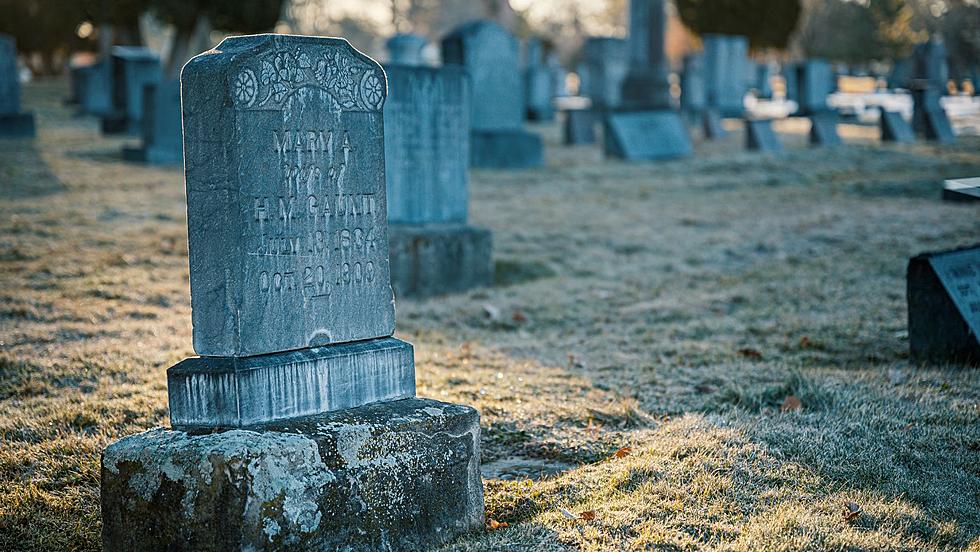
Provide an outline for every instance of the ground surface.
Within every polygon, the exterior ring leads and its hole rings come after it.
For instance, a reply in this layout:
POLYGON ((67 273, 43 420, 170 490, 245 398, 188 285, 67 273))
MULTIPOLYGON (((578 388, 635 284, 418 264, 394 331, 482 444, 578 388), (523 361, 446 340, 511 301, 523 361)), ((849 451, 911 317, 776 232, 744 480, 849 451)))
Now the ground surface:
MULTIPOLYGON (((558 148, 555 127, 541 128, 549 142, 547 169, 515 173, 475 172, 472 179, 472 222, 493 229, 499 286, 453 297, 398 303, 398 335, 416 344, 420 395, 474 405, 482 414, 487 513, 495 522, 510 524, 452 545, 464 550, 773 549, 980 549, 980 370, 909 365, 903 275, 909 255, 980 242, 980 208, 939 202, 937 184, 944 177, 980 175, 980 139, 966 136, 953 148, 879 146, 875 128, 845 126, 846 148, 808 151, 800 123, 779 125, 790 151, 778 157, 743 152, 737 132, 720 143, 699 144, 697 157, 679 162, 630 165, 602 160, 597 148, 558 148), (864 511, 848 524, 842 514, 850 500, 864 511), (802 410, 779 412, 789 395, 800 398, 802 410)), ((59 81, 28 85, 24 102, 38 113, 37 141, 3 143, 0 156, 0 550, 98 549, 100 525, 98 486, 100 449, 114 439, 167 423, 165 368, 192 353, 183 190, 180 170, 147 168, 119 161, 122 140, 102 138, 93 119, 71 118, 60 102, 66 87, 59 81)))

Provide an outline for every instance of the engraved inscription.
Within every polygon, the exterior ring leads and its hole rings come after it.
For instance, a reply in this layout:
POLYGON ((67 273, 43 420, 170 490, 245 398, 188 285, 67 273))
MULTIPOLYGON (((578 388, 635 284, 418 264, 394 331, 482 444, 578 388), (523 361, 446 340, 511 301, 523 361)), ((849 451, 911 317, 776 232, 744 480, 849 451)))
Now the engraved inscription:
POLYGON ((973 249, 953 252, 933 257, 931 261, 953 301, 958 307, 973 331, 980 333, 980 249, 973 249))

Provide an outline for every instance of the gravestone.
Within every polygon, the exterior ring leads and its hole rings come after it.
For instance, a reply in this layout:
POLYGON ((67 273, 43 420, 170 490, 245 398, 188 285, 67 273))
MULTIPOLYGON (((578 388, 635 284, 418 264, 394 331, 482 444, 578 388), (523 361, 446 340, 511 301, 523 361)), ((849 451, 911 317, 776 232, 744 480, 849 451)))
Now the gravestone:
POLYGON ((629 0, 629 34, 628 43, 630 58, 629 72, 623 83, 622 101, 621 108, 629 110, 648 110, 671 109, 670 87, 668 79, 668 64, 665 53, 665 42, 667 15, 665 9, 665 0, 629 0))
POLYGON ((702 128, 704 137, 709 140, 721 138, 728 135, 723 126, 722 119, 717 110, 713 109, 707 109, 703 111, 702 122, 702 128))
POLYGON ((142 146, 134 148, 129 147, 123 148, 123 155, 126 160, 155 164, 180 164, 183 160, 183 150, 181 120, 180 86, 178 81, 162 81, 157 84, 149 84, 144 87, 142 125, 142 146))
POLYGON ((112 51, 111 62, 112 79, 111 92, 111 112, 102 118, 102 132, 106 134, 140 134, 142 124, 144 87, 149 84, 157 84, 162 78, 160 58, 145 47, 115 46, 112 51))
POLYGON ((599 37, 591 37, 586 39, 582 51, 582 63, 579 71, 584 77, 580 94, 591 99, 593 108, 600 112, 616 108, 621 105, 622 84, 629 69, 629 59, 627 42, 621 38, 599 37))
POLYGON ((26 113, 21 111, 20 100, 20 84, 18 74, 16 45, 13 37, 0 33, 0 138, 16 138, 33 137, 35 133, 34 113, 26 113))
POLYGON ((980 201, 980 176, 975 178, 953 179, 944 180, 942 199, 957 202, 975 202, 980 201))
POLYGON ((707 101, 704 62, 704 54, 689 54, 684 56, 681 78, 681 92, 680 103, 682 112, 692 121, 696 121, 706 107, 707 101))
POLYGON ((386 45, 389 56, 389 63, 393 64, 415 66, 424 65, 423 55, 423 51, 427 44, 426 38, 413 34, 401 33, 393 36, 387 40, 386 45))
POLYGON ((798 89, 798 107, 797 115, 811 115, 828 111, 827 101, 828 95, 834 90, 834 77, 829 63, 825 60, 811 59, 796 65, 798 89))
POLYGON ((910 259, 907 274, 907 289, 910 354, 914 361, 936 363, 962 363, 980 365, 980 277, 980 244, 972 247, 949 251, 922 254, 910 259))
POLYGON ((886 83, 889 89, 908 89, 912 79, 915 68, 915 64, 912 56, 894 61, 893 65, 888 75, 886 83))
POLYGON ((799 82, 798 63, 790 62, 783 63, 781 74, 784 80, 785 92, 785 99, 799 104, 800 97, 799 88, 799 82))
POLYGON ((555 87, 552 78, 553 74, 551 69, 542 63, 543 59, 543 51, 540 39, 532 38, 527 41, 526 48, 526 64, 524 75, 526 106, 526 115, 528 120, 535 121, 553 121, 555 117, 555 112, 552 102, 552 95, 555 87))
POLYGON ((748 150, 774 153, 778 153, 784 151, 782 145, 772 127, 772 121, 767 119, 748 119, 745 121, 746 135, 746 146, 748 150))
POLYGON ((912 128, 899 112, 888 111, 881 108, 880 122, 881 138, 882 142, 911 143, 915 143, 915 134, 912 128))
POLYGON ((949 79, 948 57, 946 47, 937 35, 932 35, 927 42, 916 45, 913 51, 911 81, 923 81, 931 88, 938 90, 941 94, 945 93, 947 83, 949 79))
POLYGON ((579 145, 590 145, 596 143, 595 125, 596 127, 596 115, 594 111, 590 109, 570 109, 564 111, 563 139, 563 143, 570 146, 579 145))
POLYGON ((112 79, 109 62, 103 59, 88 66, 79 68, 77 72, 78 108, 80 114, 101 117, 108 115, 112 109, 111 97, 112 79))
POLYGON ((471 147, 470 162, 472 167, 483 168, 514 169, 543 166, 543 146, 540 136, 523 131, 524 105, 523 85, 518 65, 518 44, 513 35, 496 23, 489 21, 475 21, 458 28, 442 40, 442 55, 444 64, 463 66, 470 76, 472 93, 470 121, 471 133, 471 147))
POLYGON ((838 119, 836 113, 830 112, 824 112, 810 116, 811 128, 809 134, 809 144, 815 146, 837 146, 843 144, 837 129, 838 119))
POLYGON ((654 111, 616 112, 607 115, 605 119, 605 153, 612 157, 635 161, 671 159, 689 156, 693 153, 690 137, 684 124, 677 113, 669 110, 654 111))
POLYGON ((451 66, 435 69, 394 65, 386 67, 389 90, 384 110, 385 122, 385 171, 387 183, 390 264, 391 282, 397 297, 423 297, 462 291, 491 283, 491 232, 467 225, 468 207, 468 175, 470 94, 468 78, 460 67, 451 66))
POLYGON ((569 96, 570 94, 567 84, 567 80, 568 72, 562 67, 559 56, 556 52, 551 52, 546 57, 546 66, 549 73, 552 86, 552 91, 551 96, 554 98, 569 96))
POLYGON ((341 39, 279 35, 228 37, 213 50, 193 58, 181 71, 194 349, 202 356, 186 359, 167 371, 172 429, 156 429, 109 444, 102 455, 101 492, 104 550, 335 550, 427 549, 483 526, 483 502, 479 468, 479 414, 472 408, 415 398, 413 346, 390 336, 395 322, 388 273, 383 110, 387 86, 382 68, 341 39))
POLYGON ((955 134, 945 111, 940 102, 940 90, 923 80, 914 80, 912 84, 912 92, 914 108, 913 113, 912 127, 915 132, 923 135, 925 139, 943 144, 950 144, 955 142, 955 134))
POLYGON ((746 37, 733 35, 706 34, 703 36, 708 105, 718 110, 723 117, 740 117, 744 111, 744 99, 747 89, 745 77, 748 51, 748 42, 746 37))
POLYGON ((770 100, 773 96, 773 89, 771 84, 773 73, 773 68, 770 63, 764 62, 756 65, 755 70, 755 88, 757 93, 757 97, 770 100))

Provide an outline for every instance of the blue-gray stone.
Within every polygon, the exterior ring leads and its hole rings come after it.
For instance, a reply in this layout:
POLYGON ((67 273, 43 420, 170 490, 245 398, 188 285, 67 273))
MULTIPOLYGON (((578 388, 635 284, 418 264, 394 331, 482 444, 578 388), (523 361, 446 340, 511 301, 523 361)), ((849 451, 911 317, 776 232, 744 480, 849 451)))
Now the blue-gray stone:
POLYGON ((622 84, 629 70, 629 58, 627 42, 623 39, 607 37, 591 37, 586 39, 582 51, 582 60, 579 71, 582 78, 580 94, 591 99, 594 110, 603 111, 618 108, 621 104, 622 84))
POLYGON ((940 102, 941 92, 937 87, 923 80, 918 80, 913 82, 912 88, 914 105, 912 127, 914 131, 923 135, 927 140, 934 141, 944 144, 950 144, 955 142, 955 134, 947 115, 940 102))
POLYGON ((388 219, 390 223, 422 224, 427 223, 466 223, 468 209, 468 193, 470 90, 467 75, 459 66, 447 66, 439 69, 393 65, 386 67, 388 79, 388 98, 384 106, 385 128, 385 171, 387 183, 388 219))
POLYGON ((112 50, 111 60, 112 74, 112 111, 102 119, 102 132, 109 134, 123 133, 128 134, 140 134, 143 115, 143 103, 144 87, 148 84, 157 84, 163 76, 159 57, 145 47, 115 46, 112 50))
POLYGON ((176 429, 187 430, 202 428, 234 428, 340 410, 374 402, 415 397, 415 377, 413 347, 406 342, 391 337, 379 339, 242 358, 230 357, 190 357, 167 370, 171 425, 176 429))
POLYGON ((149 84, 144 87, 142 127, 142 145, 138 148, 124 148, 124 159, 154 164, 183 164, 183 148, 180 99, 180 87, 178 81, 163 81, 158 84, 149 84))
POLYGON ((665 9, 665 0, 629 0, 629 31, 628 44, 630 56, 629 72, 623 83, 622 108, 632 110, 654 110, 669 109, 671 105, 670 85, 668 79, 668 63, 665 53, 665 42, 667 15, 665 9))
POLYGON ((383 109, 387 88, 384 72, 379 65, 341 39, 280 35, 228 37, 215 49, 195 57, 184 67, 181 78, 194 347, 203 356, 249 356, 389 336, 394 332, 394 309, 389 277, 384 165, 383 109))
POLYGON ((755 87, 758 98, 769 99, 773 98, 773 89, 771 84, 771 80, 773 75, 773 68, 771 64, 767 62, 756 64, 755 87))
POLYGON ((718 110, 722 116, 735 117, 741 116, 744 110, 744 98, 748 88, 745 77, 748 60, 748 41, 746 37, 733 35, 706 34, 703 36, 708 105, 718 110))
POLYGON ((943 364, 952 362, 980 365, 980 244, 957 250, 922 254, 912 258, 909 263, 907 274, 907 296, 910 352, 913 359, 917 361, 943 364))
POLYGON ((526 51, 526 67, 524 73, 526 108, 527 119, 533 121, 554 121, 555 111, 552 102, 555 85, 552 81, 553 77, 553 72, 551 68, 543 64, 543 52, 540 39, 534 38, 528 40, 526 51))
POLYGON ((816 146, 837 146, 843 143, 837 130, 838 119, 836 114, 831 112, 826 112, 821 114, 816 114, 810 117, 811 127, 809 134, 809 144, 816 146))
POLYGON ((929 86, 941 91, 945 91, 949 76, 946 47, 937 35, 931 35, 928 41, 915 46, 912 57, 912 80, 926 81, 929 86))
POLYGON ((955 179, 944 180, 942 199, 957 202, 980 202, 980 177, 974 177, 975 178, 955 179))
POLYGON ((564 111, 563 140, 564 145, 590 145, 596 143, 596 137, 595 128, 597 120, 595 111, 588 109, 573 109, 564 111))
POLYGON ((109 62, 103 59, 91 65, 79 68, 77 73, 78 85, 78 95, 79 113, 86 115, 92 115, 100 117, 108 115, 112 109, 111 97, 112 79, 109 62))
POLYGON ((777 153, 783 150, 782 145, 772 127, 772 121, 767 119, 750 119, 745 121, 746 129, 746 145, 748 150, 777 153))
POLYGON ((516 130, 476 131, 471 133, 470 152, 470 159, 471 167, 490 169, 525 169, 543 166, 544 161, 542 140, 539 135, 518 129, 516 130))
POLYGON ((899 112, 887 111, 882 108, 880 118, 881 141, 885 142, 910 143, 915 143, 915 134, 912 128, 899 112))
POLYGON ((427 44, 427 39, 418 35, 406 33, 401 33, 393 36, 386 41, 386 45, 389 57, 387 62, 390 64, 417 66, 424 64, 423 55, 423 51, 427 44))
POLYGON ((607 155, 628 160, 654 160, 678 158, 688 156, 694 152, 687 129, 677 112, 669 110, 657 111, 619 112, 608 114, 605 119, 605 151, 607 155))
POLYGON ((462 224, 436 224, 414 225, 392 224, 389 229, 390 257, 392 286, 397 297, 428 297, 460 292, 491 284, 493 277, 492 252, 492 236, 489 230, 462 224))
POLYGON ((703 54, 689 54, 684 56, 683 69, 681 76, 681 94, 680 103, 682 111, 693 117, 702 112, 707 105, 707 98, 704 59, 703 54))
POLYGON ((800 95, 800 89, 798 63, 788 62, 783 64, 781 73, 785 84, 785 99, 791 101, 799 103, 800 95))
POLYGON ((0 138, 16 138, 31 137, 35 135, 34 114, 21 112, 20 107, 20 84, 18 74, 16 45, 13 37, 0 33, 0 138))
POLYGON ((703 111, 702 124, 702 128, 705 139, 711 140, 721 138, 727 135, 727 133, 723 127, 722 118, 716 109, 707 109, 703 111))
POLYGON ((828 62, 824 60, 811 59, 797 65, 798 99, 799 108, 797 112, 798 115, 810 115, 823 112, 828 110, 827 101, 828 96, 834 89, 834 75, 828 62))

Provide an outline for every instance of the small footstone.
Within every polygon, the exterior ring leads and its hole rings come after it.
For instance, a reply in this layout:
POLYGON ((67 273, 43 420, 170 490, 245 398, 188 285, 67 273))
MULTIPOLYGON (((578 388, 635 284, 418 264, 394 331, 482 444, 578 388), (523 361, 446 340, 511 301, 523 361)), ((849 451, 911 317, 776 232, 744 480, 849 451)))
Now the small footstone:
POLYGON ((269 551, 324 550, 370 551, 381 550, 428 550, 464 533, 483 527, 484 507, 479 467, 479 414, 469 407, 421 399, 406 399, 245 429, 198 435, 162 428, 127 437, 108 446, 102 456, 101 485, 104 551, 236 550, 269 551))
POLYGON ((459 292, 491 284, 493 277, 491 256, 492 239, 490 230, 459 224, 439 224, 411 225, 391 224, 389 230, 391 257, 391 278, 396 297, 427 297, 459 292))
POLYGON ((607 115, 605 121, 605 151, 608 156, 629 160, 653 160, 674 159, 689 156, 694 152, 687 129, 677 112, 670 110, 661 111, 615 112, 607 115))
POLYGON ((880 120, 881 138, 882 142, 915 143, 915 135, 913 129, 900 113, 896 112, 882 110, 880 120))
POLYGON ((944 200, 962 202, 973 202, 980 201, 980 177, 975 178, 957 179, 952 179, 944 181, 943 193, 942 196, 944 200))
POLYGON ((910 355, 918 362, 980 364, 980 281, 980 245, 968 248, 942 252, 921 254, 910 260, 907 273, 907 288, 910 355))
POLYGON ((835 146, 842 145, 843 143, 837 130, 837 116, 833 113, 816 114, 810 117, 811 125, 811 129, 809 135, 809 141, 812 146, 835 146))
POLYGON ((746 145, 748 150, 777 153, 783 151, 782 145, 773 129, 771 120, 754 120, 750 119, 745 121, 746 127, 746 145))

